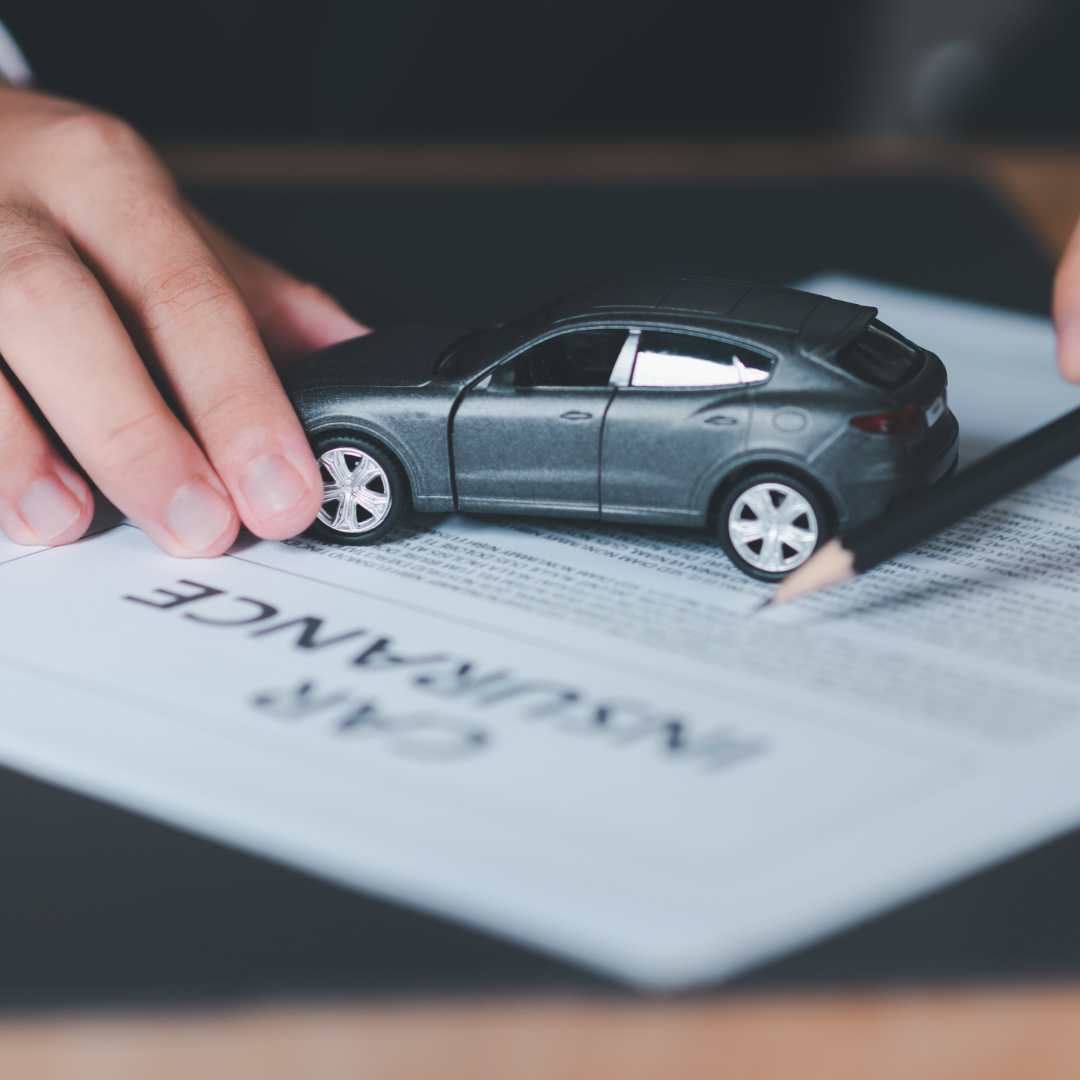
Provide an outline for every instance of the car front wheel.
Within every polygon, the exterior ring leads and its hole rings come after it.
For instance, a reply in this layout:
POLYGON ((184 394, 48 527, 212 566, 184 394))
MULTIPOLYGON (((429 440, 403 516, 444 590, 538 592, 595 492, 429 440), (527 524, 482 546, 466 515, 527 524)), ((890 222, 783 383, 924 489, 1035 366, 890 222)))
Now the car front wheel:
POLYGON ((338 544, 357 545, 373 543, 385 536, 398 522, 408 503, 407 485, 400 467, 388 452, 373 442, 356 436, 331 436, 319 440, 313 447, 324 485, 323 500, 316 520, 309 531, 312 536, 338 544))
POLYGON ((830 516, 827 505, 814 490, 798 479, 781 473, 760 473, 739 481, 723 501, 716 522, 718 535, 727 554, 740 570, 760 580, 778 581, 804 563, 828 536, 830 516))

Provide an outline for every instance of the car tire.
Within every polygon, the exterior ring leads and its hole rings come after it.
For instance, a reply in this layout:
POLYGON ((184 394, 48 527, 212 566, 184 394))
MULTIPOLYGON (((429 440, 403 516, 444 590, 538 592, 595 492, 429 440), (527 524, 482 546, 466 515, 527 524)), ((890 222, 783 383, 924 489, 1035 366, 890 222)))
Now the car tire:
POLYGON ((317 539, 345 545, 364 545, 378 542, 395 527, 410 502, 408 488, 402 468, 390 453, 376 443, 363 437, 345 434, 324 436, 315 441, 312 446, 324 483, 324 499, 317 518, 307 533, 317 539))
POLYGON ((781 580, 804 563, 831 534, 833 515, 827 503, 815 489, 800 479, 784 472, 758 472, 741 479, 729 490, 720 505, 714 524, 715 532, 731 561, 744 573, 759 580, 774 582, 781 580))

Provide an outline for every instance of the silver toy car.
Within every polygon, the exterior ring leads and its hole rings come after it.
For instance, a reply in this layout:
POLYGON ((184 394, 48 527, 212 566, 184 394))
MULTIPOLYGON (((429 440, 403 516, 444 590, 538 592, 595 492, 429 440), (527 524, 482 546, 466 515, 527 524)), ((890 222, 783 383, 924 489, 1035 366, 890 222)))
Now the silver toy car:
POLYGON ((875 319, 876 309, 789 289, 702 278, 635 278, 610 281, 579 290, 511 323, 470 332, 444 327, 392 327, 324 349, 292 368, 285 382, 321 465, 326 496, 312 534, 343 545, 369 543, 386 536, 410 503, 417 511, 545 515, 605 521, 690 526, 714 532, 737 567, 757 578, 776 581, 798 566, 837 528, 848 528, 883 513, 896 495, 945 478, 957 463, 958 425, 946 402, 946 372, 941 360, 875 319))

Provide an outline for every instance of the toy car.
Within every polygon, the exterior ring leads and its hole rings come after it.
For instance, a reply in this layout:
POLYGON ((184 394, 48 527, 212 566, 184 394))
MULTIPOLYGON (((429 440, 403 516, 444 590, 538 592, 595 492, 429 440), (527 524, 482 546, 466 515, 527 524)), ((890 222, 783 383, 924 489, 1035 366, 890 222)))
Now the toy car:
POLYGON ((876 320, 876 309, 790 289, 700 278, 633 278, 600 283, 569 294, 513 322, 477 330, 424 326, 385 329, 326 348, 294 366, 285 382, 321 467, 326 495, 312 534, 340 544, 368 544, 387 535, 410 503, 417 511, 544 515, 616 522, 689 526, 712 531, 736 566, 760 580, 778 580, 805 561, 832 532, 880 515, 897 495, 948 476, 957 459, 958 425, 946 402, 946 371, 940 359, 876 320))

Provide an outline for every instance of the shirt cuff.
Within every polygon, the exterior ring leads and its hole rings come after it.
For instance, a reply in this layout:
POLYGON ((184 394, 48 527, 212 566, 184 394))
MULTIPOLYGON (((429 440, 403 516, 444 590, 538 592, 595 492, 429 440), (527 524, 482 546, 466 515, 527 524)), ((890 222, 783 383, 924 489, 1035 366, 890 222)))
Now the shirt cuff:
POLYGON ((33 73, 25 57, 14 39, 0 22, 0 75, 14 85, 27 85, 33 82, 33 73))

